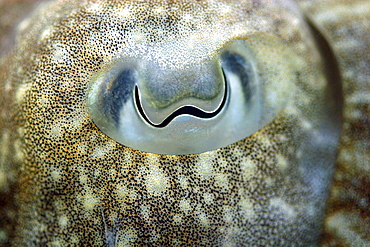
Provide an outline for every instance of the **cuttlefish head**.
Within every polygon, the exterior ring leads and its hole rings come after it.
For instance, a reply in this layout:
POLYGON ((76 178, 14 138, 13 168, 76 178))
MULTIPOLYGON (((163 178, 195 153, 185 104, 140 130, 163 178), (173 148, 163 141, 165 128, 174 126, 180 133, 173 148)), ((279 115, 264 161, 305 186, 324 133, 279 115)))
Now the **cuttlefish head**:
MULTIPOLYGON (((336 86, 325 71, 325 57, 321 55, 308 24, 293 1, 246 0, 236 1, 163 1, 58 1, 49 3, 35 13, 21 33, 4 81, 13 82, 16 94, 3 93, 13 102, 15 98, 17 120, 11 136, 19 136, 18 146, 23 148, 20 172, 15 203, 19 208, 17 212, 9 214, 14 223, 14 245, 75 243, 81 245, 127 245, 132 241, 139 245, 232 245, 239 246, 262 245, 315 245, 321 233, 320 229, 334 162, 339 130, 337 101, 331 92, 336 86)), ((17 167, 8 162, 7 171, 17 167)))

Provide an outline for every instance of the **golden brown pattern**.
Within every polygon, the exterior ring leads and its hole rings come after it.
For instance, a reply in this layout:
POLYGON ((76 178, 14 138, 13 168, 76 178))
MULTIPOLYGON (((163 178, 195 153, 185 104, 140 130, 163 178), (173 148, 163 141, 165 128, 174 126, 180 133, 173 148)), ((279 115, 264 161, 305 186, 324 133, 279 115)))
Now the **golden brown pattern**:
MULTIPOLYGON (((320 236, 327 191, 333 167, 340 123, 337 111, 341 100, 333 96, 339 82, 322 68, 325 61, 310 40, 309 28, 292 1, 267 1, 57 1, 44 4, 22 22, 14 25, 18 33, 13 49, 0 59, 1 99, 2 110, 0 124, 1 146, 0 189, 2 213, 0 239, 4 245, 25 246, 64 245, 113 246, 136 245, 171 246, 183 245, 196 246, 307 246, 316 245, 320 236), (291 89, 296 93, 285 111, 270 124, 250 137, 224 148, 196 155, 177 156, 149 154, 122 146, 103 134, 90 119, 86 105, 86 97, 89 79, 122 50, 122 40, 129 40, 135 44, 148 42, 166 42, 166 38, 176 34, 185 36, 189 30, 198 34, 207 30, 207 35, 200 36, 205 45, 210 44, 221 47, 229 41, 244 35, 258 33, 263 39, 265 34, 273 34, 290 49, 296 68, 296 83, 291 89), (218 31, 224 39, 211 39, 218 31)), ((332 214, 337 209, 329 212, 327 245, 339 245, 342 237, 350 241, 351 237, 357 239, 353 246, 368 242, 367 228, 353 229, 348 235, 347 226, 334 232, 331 223, 339 220, 332 214)), ((364 82, 358 92, 363 94, 351 97, 345 93, 345 108, 348 100, 360 102, 363 112, 368 111, 367 96, 368 84, 367 61, 356 55, 357 61, 366 64, 356 72, 364 82)), ((329 33, 327 39, 337 57, 344 84, 348 81, 345 71, 351 71, 350 63, 343 60, 347 55, 335 46, 336 40, 329 33)), ((301 8, 310 11, 316 28, 324 33, 325 23, 314 15, 325 9, 330 12, 330 5, 318 8, 312 1, 300 1, 301 8)), ((351 178, 346 184, 354 183, 360 189, 357 201, 366 201, 368 171, 366 162, 361 168, 361 185, 351 178)), ((259 48, 258 59, 270 64, 272 48, 259 40, 251 38, 251 47, 259 48)), ((353 144, 346 144, 346 140, 355 140, 360 134, 342 138, 342 149, 360 153, 359 160, 366 158, 366 153, 353 144)), ((350 210, 348 212, 366 223, 367 211, 361 216, 350 210)), ((364 117, 359 132, 367 131, 368 118, 364 117)), ((265 75, 266 80, 277 71, 269 71, 265 75)), ((335 208, 337 199, 334 194, 331 205, 335 208)), ((345 180, 348 168, 342 164, 345 180)), ((346 107, 349 114, 357 111, 346 107)), ((361 36, 367 46, 369 42, 361 36)), ((351 121, 355 126, 359 120, 351 121)), ((359 54, 358 48, 352 48, 359 54)))

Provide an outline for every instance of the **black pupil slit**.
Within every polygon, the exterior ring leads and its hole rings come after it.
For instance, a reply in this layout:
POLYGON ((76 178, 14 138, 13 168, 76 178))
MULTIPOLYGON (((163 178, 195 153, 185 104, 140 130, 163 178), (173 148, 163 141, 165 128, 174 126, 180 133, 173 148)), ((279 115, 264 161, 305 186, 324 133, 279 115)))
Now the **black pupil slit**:
POLYGON ((226 103, 226 101, 228 93, 228 88, 225 75, 223 70, 222 69, 225 85, 225 89, 223 98, 221 103, 217 109, 215 111, 211 112, 207 112, 202 110, 202 109, 192 106, 186 105, 188 106, 183 106, 173 112, 163 120, 160 124, 156 124, 151 121, 150 120, 145 113, 140 100, 140 95, 139 90, 137 85, 135 85, 134 95, 135 99, 135 104, 142 118, 153 127, 160 128, 166 127, 172 120, 178 116, 183 115, 191 115, 199 118, 208 119, 212 118, 218 115, 221 111, 226 103))

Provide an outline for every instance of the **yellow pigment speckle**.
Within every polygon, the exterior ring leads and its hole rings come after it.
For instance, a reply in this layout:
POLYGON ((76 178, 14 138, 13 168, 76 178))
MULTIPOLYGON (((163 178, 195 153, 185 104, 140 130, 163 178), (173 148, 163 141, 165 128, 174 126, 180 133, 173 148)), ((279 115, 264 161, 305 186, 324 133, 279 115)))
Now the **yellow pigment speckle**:
POLYGON ((267 146, 271 146, 272 144, 269 137, 265 135, 261 134, 263 135, 258 135, 256 136, 259 141, 261 141, 262 144, 267 146))
POLYGON ((209 226, 209 221, 205 213, 201 212, 199 212, 198 217, 199 222, 204 226, 207 227, 209 226))
POLYGON ((276 154, 277 163, 278 167, 283 170, 288 167, 289 163, 288 165, 288 162, 285 157, 279 154, 277 156, 276 154))
POLYGON ((150 211, 148 206, 141 206, 141 214, 145 221, 149 223, 150 221, 150 211))
POLYGON ((63 130, 62 125, 61 127, 60 121, 56 121, 56 124, 51 127, 49 134, 52 138, 56 138, 60 137, 61 133, 62 135, 63 130))
POLYGON ((184 189, 187 189, 188 187, 188 181, 186 177, 184 176, 179 176, 178 179, 179 182, 181 187, 184 189))
POLYGON ((244 176, 249 177, 255 175, 256 167, 256 166, 252 160, 246 157, 245 157, 243 161, 240 166, 241 166, 242 171, 244 176))
POLYGON ((293 220, 297 215, 296 209, 291 205, 281 198, 274 198, 270 200, 270 206, 277 209, 285 215, 288 219, 293 220))
POLYGON ((92 155, 92 157, 97 158, 95 159, 100 159, 104 158, 107 153, 112 149, 114 148, 114 144, 110 143, 107 144, 102 146, 100 146, 96 147, 93 152, 92 155))
POLYGON ((95 4, 90 4, 87 9, 88 12, 96 13, 102 10, 102 5, 98 3, 93 3, 95 4))
POLYGON ((95 196, 90 193, 87 193, 87 194, 83 196, 83 205, 85 209, 85 210, 89 211, 94 209, 100 202, 100 200, 95 196))
POLYGON ((208 162, 200 161, 199 165, 195 168, 197 173, 200 177, 207 178, 209 178, 212 174, 213 176, 213 168, 212 164, 208 162))
POLYGON ((191 212, 189 211, 192 210, 192 208, 190 202, 186 199, 182 199, 179 204, 179 208, 184 212, 187 213, 191 212))
POLYGON ((217 173, 215 176, 215 185, 220 187, 224 189, 228 189, 229 187, 228 182, 228 178, 226 174, 222 173, 217 173))
POLYGON ((214 197, 211 193, 204 193, 203 197, 206 204, 211 204, 213 203, 214 197))
POLYGON ((26 30, 28 30, 26 29, 30 26, 31 22, 31 18, 26 18, 28 19, 24 19, 18 26, 18 32, 22 32, 26 30))
POLYGON ((86 173, 82 172, 84 173, 82 173, 79 175, 79 179, 82 184, 86 184, 90 181, 88 181, 88 177, 86 173))
POLYGON ((226 223, 231 223, 233 222, 234 216, 232 208, 229 206, 224 206, 223 209, 223 218, 226 223))
POLYGON ((19 87, 16 93, 15 98, 17 104, 19 104, 23 101, 28 90, 30 90, 30 89, 32 85, 30 84, 23 84, 23 85, 19 87))
POLYGON ((50 37, 52 33, 53 32, 52 27, 48 27, 50 28, 46 28, 40 35, 40 41, 41 41, 50 37))
POLYGON ((149 165, 149 173, 146 177, 145 181, 146 183, 147 191, 151 194, 155 195, 159 195, 165 191, 168 185, 167 182, 168 179, 158 165, 149 165))
POLYGON ((251 200, 252 199, 247 198, 243 198, 239 203, 239 204, 246 219, 251 219, 255 218, 256 214, 255 213, 253 204, 251 200))
POLYGON ((129 191, 125 185, 123 184, 118 184, 116 188, 116 192, 118 196, 122 199, 124 199, 129 195, 129 191))
POLYGON ((60 224, 60 227, 64 228, 68 226, 68 222, 69 220, 67 216, 63 215, 64 216, 60 216, 58 220, 59 226, 60 224))
POLYGON ((179 214, 177 214, 173 216, 173 220, 175 223, 176 224, 181 224, 182 222, 182 216, 179 214))
POLYGON ((311 122, 302 120, 301 123, 302 123, 302 127, 307 130, 311 130, 313 127, 312 123, 311 122))
POLYGON ((22 162, 24 160, 24 156, 22 148, 22 144, 20 140, 16 140, 14 143, 15 157, 15 158, 18 162, 22 162))
POLYGON ((54 44, 52 60, 55 63, 61 63, 65 61, 69 58, 69 54, 70 55, 67 49, 67 47, 61 44, 54 44))
POLYGON ((273 178, 269 177, 266 177, 264 180, 265 184, 268 186, 272 186, 274 182, 273 178))
POLYGON ((59 169, 55 167, 53 167, 50 174, 54 181, 59 181, 62 177, 61 173, 59 169))
POLYGON ((129 8, 124 8, 122 9, 117 11, 116 14, 116 15, 120 17, 125 18, 129 17, 131 14, 131 12, 129 8))

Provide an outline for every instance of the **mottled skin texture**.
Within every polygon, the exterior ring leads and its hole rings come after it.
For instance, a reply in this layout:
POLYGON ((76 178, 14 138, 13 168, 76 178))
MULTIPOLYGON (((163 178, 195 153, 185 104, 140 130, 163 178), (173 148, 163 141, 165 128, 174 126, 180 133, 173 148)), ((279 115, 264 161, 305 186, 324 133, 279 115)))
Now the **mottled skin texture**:
POLYGON ((331 190, 331 195, 329 200, 325 225, 324 246, 335 246, 339 245, 350 246, 366 246, 370 245, 370 159, 370 118, 370 67, 370 39, 369 35, 370 29, 370 1, 299 1, 302 7, 307 10, 311 18, 327 38, 336 54, 342 78, 342 86, 344 101, 344 107, 343 111, 344 123, 342 128, 338 159, 336 163, 337 167, 331 190))
MULTIPOLYGON (((368 199, 369 171, 369 119, 369 34, 368 1, 297 1, 300 8, 290 1, 154 1, 150 4, 143 1, 61 1, 45 5, 21 23, 15 21, 13 28, 1 26, 5 37, 17 37, 14 43, 2 38, 2 46, 9 50, 0 60, 1 102, 0 136, 1 140, 0 200, 2 209, 0 239, 4 245, 29 246, 115 246, 136 245, 171 246, 316 246, 323 235, 323 246, 365 246, 369 244, 369 203, 368 199), (287 52, 294 61, 287 71, 295 76, 294 85, 288 89, 294 92, 284 110, 276 114, 276 119, 253 135, 226 147, 200 154, 177 156, 150 154, 125 147, 103 134, 94 124, 87 109, 86 100, 90 80, 101 68, 130 47, 138 57, 148 53, 148 44, 163 47, 171 51, 169 57, 151 53, 151 59, 162 59, 165 66, 196 65, 193 54, 179 53, 184 44, 171 36, 188 37, 189 33, 194 35, 194 42, 200 47, 200 56, 209 56, 234 39, 247 39, 261 70, 261 76, 272 88, 280 73, 270 68, 275 62, 271 55, 275 50, 287 52), (328 191, 334 167, 342 112, 344 116, 337 170, 327 212, 324 234, 322 229, 328 191), (318 36, 317 29, 322 32, 333 52, 325 53, 328 47, 312 40, 311 36, 318 36), (306 13, 317 30, 310 30, 299 11, 306 13), (343 85, 343 100, 337 95, 343 85)), ((15 1, 10 9, 20 7, 15 1)))

